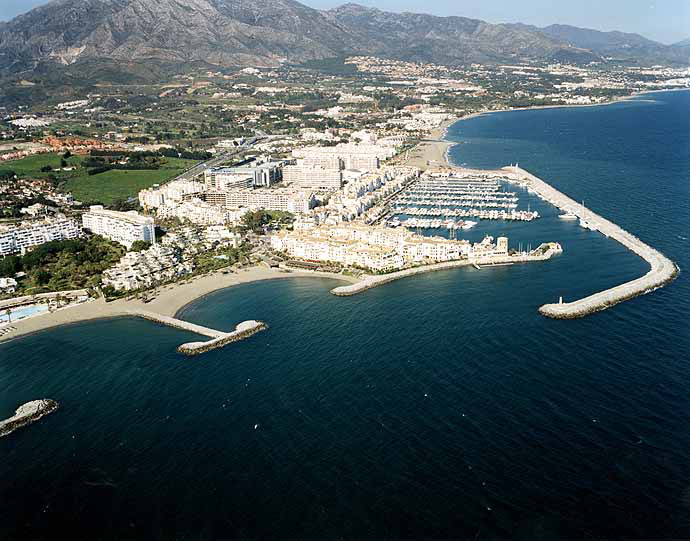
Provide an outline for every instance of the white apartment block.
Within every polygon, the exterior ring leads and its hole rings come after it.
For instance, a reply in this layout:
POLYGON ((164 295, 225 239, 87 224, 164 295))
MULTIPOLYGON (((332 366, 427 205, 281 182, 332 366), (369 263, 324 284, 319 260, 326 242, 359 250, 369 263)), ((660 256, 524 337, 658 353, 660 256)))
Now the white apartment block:
POLYGON ((293 158, 309 160, 311 164, 317 160, 329 157, 338 157, 342 162, 345 169, 359 169, 366 170, 377 169, 380 165, 380 161, 393 157, 395 154, 395 147, 373 144, 358 144, 348 143, 346 144, 341 144, 331 147, 306 147, 292 150, 292 154, 293 158))
POLYGON ((289 183, 297 187, 319 191, 335 191, 341 188, 343 181, 343 174, 340 168, 327 168, 320 166, 301 165, 286 166, 283 171, 283 178, 284 182, 289 183))
POLYGON ((140 252, 129 252, 123 256, 117 265, 104 271, 102 280, 103 286, 111 286, 117 290, 133 290, 152 286, 158 283, 163 283, 188 274, 192 271, 192 265, 183 261, 180 251, 175 248, 158 244, 151 247, 147 250, 140 252))
POLYGON ((193 224, 210 226, 212 225, 237 224, 248 211, 247 208, 231 210, 195 198, 172 205, 165 205, 158 208, 157 213, 157 217, 162 218, 177 218, 183 221, 187 221, 193 224))
POLYGON ((83 215, 83 226, 92 232, 122 244, 129 249, 135 241, 140 240, 156 244, 154 218, 140 215, 136 211, 122 212, 107 210, 100 205, 90 206, 90 211, 83 215))
POLYGON ((290 188, 250 189, 245 188, 221 191, 210 191, 205 194, 206 201, 212 204, 222 206, 228 209, 236 209, 247 208, 253 210, 279 210, 299 214, 307 212, 317 204, 314 194, 308 191, 301 191, 290 188))
POLYGON ((28 222, 18 226, 14 226, 0 230, 0 257, 16 253, 24 253, 30 248, 50 241, 71 239, 81 236, 82 231, 77 221, 63 216, 43 220, 36 222, 28 222))
POLYGON ((209 169, 204 172, 204 180, 207 187, 220 190, 236 188, 248 188, 253 186, 254 180, 252 176, 244 172, 236 172, 230 169, 209 169))
POLYGON ((205 185, 199 182, 184 180, 176 180, 159 187, 155 186, 152 188, 141 190, 138 195, 140 205, 147 210, 170 204, 178 203, 189 197, 202 193, 205 189, 205 185))
MULTIPOLYGON (((398 270, 406 264, 417 263, 428 263, 457 260, 470 257, 473 246, 466 240, 451 240, 439 237, 427 237, 414 234, 401 227, 396 229, 379 226, 341 224, 334 226, 321 226, 300 232, 282 231, 272 237, 271 242, 273 249, 286 252, 291 256, 311 261, 336 262, 346 265, 358 265, 377 271, 398 270)), ((493 246, 489 241, 486 246, 493 246)))

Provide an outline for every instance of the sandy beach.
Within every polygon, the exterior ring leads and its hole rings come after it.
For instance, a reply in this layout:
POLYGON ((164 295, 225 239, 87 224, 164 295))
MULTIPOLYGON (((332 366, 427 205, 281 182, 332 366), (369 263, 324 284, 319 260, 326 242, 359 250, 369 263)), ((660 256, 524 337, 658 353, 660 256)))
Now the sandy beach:
POLYGON ((419 168, 423 170, 438 167, 455 167, 448 161, 448 150, 457 143, 445 140, 446 134, 449 127, 457 122, 463 121, 485 115, 506 112, 546 109, 592 107, 611 105, 631 100, 650 93, 669 92, 686 90, 688 89, 675 89, 649 90, 634 93, 629 96, 618 97, 606 102, 591 104, 543 105, 520 108, 510 108, 484 111, 473 113, 459 117, 455 117, 446 121, 439 127, 431 131, 428 137, 422 141, 401 158, 400 164, 419 168))
POLYGON ((280 269, 270 269, 264 266, 257 266, 235 273, 223 274, 219 272, 199 277, 187 283, 173 284, 160 288, 158 294, 151 302, 145 303, 139 299, 128 300, 122 299, 108 303, 102 298, 77 305, 68 306, 53 313, 47 313, 10 323, 15 330, 0 336, 0 343, 57 326, 98 319, 131 316, 133 311, 139 310, 156 313, 165 316, 174 317, 187 304, 215 291, 237 285, 266 280, 304 277, 329 278, 354 283, 358 279, 344 275, 318 272, 300 271, 287 271, 280 269))

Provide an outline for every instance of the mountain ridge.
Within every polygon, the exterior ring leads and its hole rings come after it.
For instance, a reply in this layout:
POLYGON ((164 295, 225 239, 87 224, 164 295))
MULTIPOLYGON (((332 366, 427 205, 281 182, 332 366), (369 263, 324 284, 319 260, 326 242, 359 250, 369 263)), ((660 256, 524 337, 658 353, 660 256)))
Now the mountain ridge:
POLYGON ((633 34, 606 33, 556 24, 543 29, 521 24, 495 24, 459 16, 443 17, 409 12, 392 13, 351 3, 323 11, 306 6, 295 0, 54 0, 0 25, 0 74, 7 76, 100 61, 109 65, 143 62, 165 63, 170 66, 195 62, 226 68, 249 66, 277 66, 284 63, 296 64, 355 54, 362 54, 450 65, 522 61, 591 62, 610 56, 631 60, 637 55, 650 62, 666 58, 671 62, 690 63, 690 49, 663 45, 633 34))

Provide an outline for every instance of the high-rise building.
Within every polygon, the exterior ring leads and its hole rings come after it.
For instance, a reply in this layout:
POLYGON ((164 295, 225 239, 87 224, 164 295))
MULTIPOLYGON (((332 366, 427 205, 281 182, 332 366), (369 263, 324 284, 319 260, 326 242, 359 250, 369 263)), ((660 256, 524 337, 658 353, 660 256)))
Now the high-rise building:
POLYGON ((155 245, 155 226, 153 217, 142 216, 135 211, 122 212, 107 210, 101 205, 90 206, 90 211, 83 215, 83 226, 95 234, 101 235, 109 239, 121 243, 129 249, 135 241, 141 240, 155 245))
POLYGON ((51 218, 35 222, 31 222, 18 226, 14 226, 4 230, 0 229, 0 257, 16 253, 23 253, 30 248, 50 241, 72 239, 80 236, 83 232, 76 220, 61 216, 57 218, 51 218))

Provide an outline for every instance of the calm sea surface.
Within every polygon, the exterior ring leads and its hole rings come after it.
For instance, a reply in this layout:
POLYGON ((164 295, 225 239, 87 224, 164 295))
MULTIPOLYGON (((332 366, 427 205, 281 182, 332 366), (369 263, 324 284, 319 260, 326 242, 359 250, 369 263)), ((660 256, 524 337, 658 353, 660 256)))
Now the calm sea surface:
POLYGON ((268 321, 270 329, 246 341, 192 359, 176 354, 175 347, 196 336, 135 319, 107 320, 58 328, 0 346, 0 417, 10 416, 18 405, 44 396, 60 401, 60 411, 0 441, 0 539, 75 539, 378 538, 427 538, 690 537, 690 281, 685 270, 690 269, 690 92, 658 93, 613 106, 500 113, 455 124, 447 137, 460 143, 450 152, 455 163, 488 168, 516 162, 669 255, 684 271, 673 285, 581 320, 556 322, 537 315, 539 304, 585 295, 643 274, 647 265, 613 241, 557 218, 557 211, 522 191, 520 208, 538 209, 544 218, 530 224, 482 223, 466 235, 476 241, 486 234, 508 234, 512 245, 561 241, 565 254, 547 263, 488 269, 457 269, 399 281, 348 299, 328 294, 336 282, 318 279, 291 279, 245 285, 215 293, 183 309, 181 317, 225 330, 251 317, 268 321))

